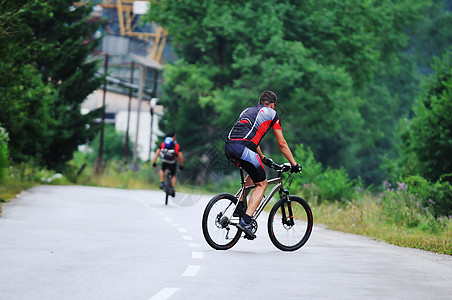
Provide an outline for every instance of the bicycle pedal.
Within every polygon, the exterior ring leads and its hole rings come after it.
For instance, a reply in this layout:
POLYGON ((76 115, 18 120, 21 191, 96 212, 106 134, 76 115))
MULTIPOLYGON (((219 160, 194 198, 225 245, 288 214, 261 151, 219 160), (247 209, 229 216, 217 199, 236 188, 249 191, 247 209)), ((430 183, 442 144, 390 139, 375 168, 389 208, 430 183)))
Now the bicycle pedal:
POLYGON ((245 234, 244 237, 244 239, 253 240, 256 238, 249 235, 245 234))

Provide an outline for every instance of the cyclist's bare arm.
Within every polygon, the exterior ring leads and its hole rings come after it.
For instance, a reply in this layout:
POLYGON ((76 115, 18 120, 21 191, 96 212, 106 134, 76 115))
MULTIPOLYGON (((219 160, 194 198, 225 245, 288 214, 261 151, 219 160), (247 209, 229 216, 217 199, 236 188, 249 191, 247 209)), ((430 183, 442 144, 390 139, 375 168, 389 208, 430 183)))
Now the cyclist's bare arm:
POLYGON ((159 157, 161 150, 162 149, 158 148, 155 155, 153 163, 156 163, 158 157, 159 157))
POLYGON ((179 151, 178 155, 179 161, 180 166, 183 166, 184 164, 184 158, 182 152, 183 151, 179 151))
POLYGON ((256 149, 256 151, 261 159, 265 158, 264 157, 264 156, 260 148, 260 147, 259 145, 256 149))
POLYGON ((296 165, 296 162, 288 145, 283 135, 283 133, 281 129, 274 129, 274 133, 280 150, 292 166, 296 165))

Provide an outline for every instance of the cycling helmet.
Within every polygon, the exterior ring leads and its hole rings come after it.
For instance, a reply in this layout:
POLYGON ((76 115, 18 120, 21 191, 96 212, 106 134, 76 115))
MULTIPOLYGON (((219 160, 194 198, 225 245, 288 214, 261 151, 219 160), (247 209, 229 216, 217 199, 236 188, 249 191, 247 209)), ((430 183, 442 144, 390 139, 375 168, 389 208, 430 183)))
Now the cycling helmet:
POLYGON ((172 137, 166 137, 164 141, 165 147, 168 148, 174 148, 175 144, 172 137))

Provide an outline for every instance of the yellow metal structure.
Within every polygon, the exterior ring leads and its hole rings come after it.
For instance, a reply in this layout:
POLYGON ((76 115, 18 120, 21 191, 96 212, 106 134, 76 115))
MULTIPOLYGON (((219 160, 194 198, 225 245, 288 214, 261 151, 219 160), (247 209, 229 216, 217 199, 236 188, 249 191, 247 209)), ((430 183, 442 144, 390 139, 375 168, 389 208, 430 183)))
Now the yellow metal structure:
MULTIPOLYGON (((154 32, 135 32, 138 22, 133 25, 135 19, 139 17, 133 13, 133 6, 134 0, 103 0, 99 5, 104 8, 116 9, 118 14, 118 19, 121 36, 133 37, 144 40, 149 41, 150 45, 147 49, 148 57, 151 59, 160 63, 162 57, 162 53, 167 39, 167 30, 166 30, 158 25, 152 20, 151 24, 154 32)), ((91 1, 89 0, 81 0, 75 3, 76 7, 91 1)))

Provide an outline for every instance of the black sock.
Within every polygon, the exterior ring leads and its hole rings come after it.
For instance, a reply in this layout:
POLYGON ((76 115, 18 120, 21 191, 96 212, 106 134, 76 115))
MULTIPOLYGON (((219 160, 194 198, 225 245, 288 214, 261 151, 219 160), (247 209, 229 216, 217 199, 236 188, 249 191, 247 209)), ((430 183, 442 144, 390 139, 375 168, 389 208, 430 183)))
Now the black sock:
POLYGON ((246 224, 250 224, 251 220, 251 216, 250 216, 246 214, 244 214, 244 217, 243 215, 242 219, 246 224))

